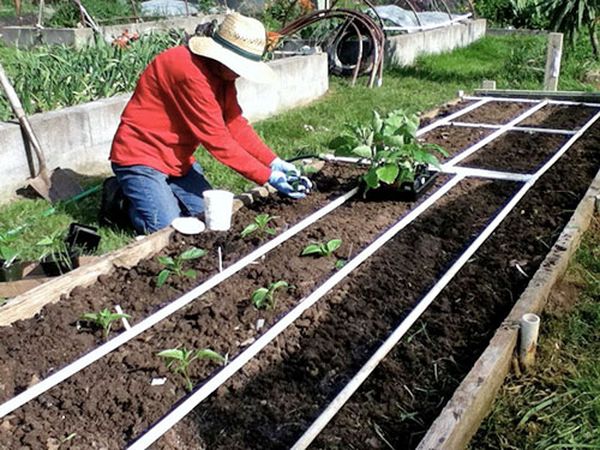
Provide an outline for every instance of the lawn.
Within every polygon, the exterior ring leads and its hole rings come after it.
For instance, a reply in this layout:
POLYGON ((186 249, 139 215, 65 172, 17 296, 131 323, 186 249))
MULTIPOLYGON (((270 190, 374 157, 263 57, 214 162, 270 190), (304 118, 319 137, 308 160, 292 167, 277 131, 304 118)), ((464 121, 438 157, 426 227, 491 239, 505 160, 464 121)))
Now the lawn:
MULTIPOLYGON (((306 107, 296 109, 256 124, 257 131, 276 152, 284 157, 326 151, 330 140, 348 123, 368 119, 375 108, 383 113, 399 108, 417 112, 426 111, 455 97, 458 90, 472 91, 485 79, 496 79, 500 88, 541 88, 546 41, 540 36, 516 36, 512 37, 487 37, 466 48, 442 55, 422 57, 414 67, 401 69, 396 68, 385 70, 382 88, 369 89, 361 85, 351 87, 345 79, 331 78, 329 92, 321 99, 306 107)), ((19 200, 0 208, 0 234, 22 227, 21 232, 13 233, 25 258, 37 258, 40 249, 34 244, 42 237, 60 228, 66 229, 72 221, 95 225, 100 196, 96 193, 80 201, 56 205, 53 212, 48 213, 49 204, 41 200, 19 200)), ((198 157, 214 186, 240 192, 251 186, 248 182, 216 161, 204 151, 198 151, 198 157)), ((102 228, 100 232, 103 238, 99 254, 121 247, 132 239, 133 235, 102 228)), ((589 90, 592 86, 581 83, 581 76, 573 66, 577 63, 567 55, 562 86, 589 90)))

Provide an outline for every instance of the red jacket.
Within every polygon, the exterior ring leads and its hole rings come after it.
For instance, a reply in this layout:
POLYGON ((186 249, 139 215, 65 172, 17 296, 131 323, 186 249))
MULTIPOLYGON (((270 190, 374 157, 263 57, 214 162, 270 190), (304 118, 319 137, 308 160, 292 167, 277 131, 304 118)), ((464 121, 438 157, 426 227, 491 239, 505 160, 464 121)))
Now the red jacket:
POLYGON ((145 165, 172 176, 183 176, 189 171, 194 160, 193 153, 201 145, 217 159, 259 185, 267 182, 271 172, 269 165, 276 156, 260 139, 244 117, 237 101, 237 94, 234 81, 223 80, 214 73, 215 62, 192 54, 186 46, 178 46, 159 54, 149 65, 142 74, 132 97, 126 106, 112 144, 110 160, 122 166, 145 165))

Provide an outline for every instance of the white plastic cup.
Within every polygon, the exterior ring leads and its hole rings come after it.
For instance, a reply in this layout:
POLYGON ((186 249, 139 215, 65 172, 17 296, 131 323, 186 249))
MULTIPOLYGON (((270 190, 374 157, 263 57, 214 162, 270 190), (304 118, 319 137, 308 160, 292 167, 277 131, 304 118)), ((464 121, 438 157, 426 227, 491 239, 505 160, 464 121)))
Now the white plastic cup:
POLYGON ((223 190, 207 190, 203 192, 203 196, 205 204, 205 219, 206 225, 209 230, 220 231, 227 231, 231 226, 231 220, 234 196, 231 192, 223 190))

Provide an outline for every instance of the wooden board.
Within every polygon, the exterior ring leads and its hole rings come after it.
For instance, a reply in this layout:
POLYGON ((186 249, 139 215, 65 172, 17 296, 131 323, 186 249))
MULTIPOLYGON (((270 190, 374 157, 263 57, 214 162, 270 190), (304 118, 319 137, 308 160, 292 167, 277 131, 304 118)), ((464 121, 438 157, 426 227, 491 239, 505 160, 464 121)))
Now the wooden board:
POLYGON ((571 257, 578 247, 582 235, 588 228, 595 209, 596 198, 600 193, 600 170, 556 242, 503 323, 496 332, 490 343, 453 395, 418 446, 418 450, 445 450, 465 448, 487 414, 496 395, 509 371, 518 336, 518 322, 524 313, 538 313, 543 310, 551 290, 557 282, 565 273, 571 257))
POLYGON ((496 90, 476 89, 474 96, 486 96, 506 98, 518 98, 539 99, 562 100, 580 102, 585 102, 600 103, 600 93, 586 92, 555 91, 519 90, 496 90))

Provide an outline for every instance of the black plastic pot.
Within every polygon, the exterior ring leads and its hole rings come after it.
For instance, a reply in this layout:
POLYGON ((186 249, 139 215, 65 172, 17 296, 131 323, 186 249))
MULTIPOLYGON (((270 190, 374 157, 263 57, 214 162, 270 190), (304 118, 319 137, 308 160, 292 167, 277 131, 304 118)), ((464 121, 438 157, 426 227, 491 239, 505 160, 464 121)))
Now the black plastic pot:
POLYGON ((101 238, 96 227, 89 226, 77 223, 71 223, 65 242, 70 250, 82 253, 92 253, 96 251, 98 247, 101 238))
POLYGON ((55 254, 51 254, 41 259, 40 264, 44 273, 50 277, 58 276, 68 272, 78 267, 79 267, 79 256, 75 253, 70 253, 69 255, 63 254, 59 255, 55 254))
POLYGON ((382 183, 380 187, 376 189, 370 189, 364 195, 365 187, 364 183, 362 187, 364 197, 369 200, 394 200, 399 201, 414 202, 432 186, 438 174, 438 171, 431 171, 423 166, 417 169, 414 180, 411 182, 396 183, 392 185, 382 183))
POLYGON ((7 267, 4 266, 5 260, 0 260, 0 282, 16 281, 22 279, 23 275, 23 264, 21 260, 15 260, 7 267))

